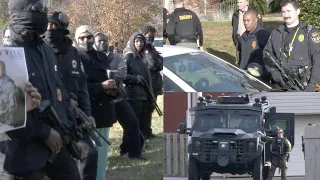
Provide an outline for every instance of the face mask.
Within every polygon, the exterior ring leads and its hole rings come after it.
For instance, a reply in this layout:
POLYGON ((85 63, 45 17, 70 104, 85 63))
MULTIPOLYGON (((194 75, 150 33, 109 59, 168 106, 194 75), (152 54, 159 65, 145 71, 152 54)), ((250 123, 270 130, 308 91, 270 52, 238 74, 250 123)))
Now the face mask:
POLYGON ((92 42, 89 42, 85 43, 79 43, 79 47, 83 49, 84 49, 84 51, 88 52, 89 51, 93 48, 93 44, 95 43, 92 42))
POLYGON ((153 43, 154 41, 154 37, 146 37, 146 39, 148 42, 153 43))
POLYGON ((50 29, 46 31, 45 35, 46 39, 47 39, 52 42, 56 41, 61 40, 64 38, 64 30, 62 29, 50 29))
POLYGON ((19 28, 35 32, 36 33, 39 35, 41 35, 45 33, 47 29, 48 21, 47 15, 46 13, 36 12, 31 12, 33 13, 27 12, 17 12, 12 14, 12 20, 15 24, 15 26, 19 27, 19 28))

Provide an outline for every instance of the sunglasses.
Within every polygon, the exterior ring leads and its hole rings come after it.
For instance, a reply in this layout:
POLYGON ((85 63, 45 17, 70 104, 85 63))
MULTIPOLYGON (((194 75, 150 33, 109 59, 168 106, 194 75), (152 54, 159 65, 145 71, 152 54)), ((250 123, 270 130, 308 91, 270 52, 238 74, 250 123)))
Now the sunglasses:
POLYGON ((26 10, 31 11, 39 12, 43 13, 47 13, 48 11, 48 5, 42 0, 38 0, 40 1, 37 1, 33 3, 26 8, 26 10))
POLYGON ((94 39, 92 38, 94 37, 90 35, 88 36, 81 36, 77 39, 83 40, 82 41, 86 38, 88 40, 94 39))

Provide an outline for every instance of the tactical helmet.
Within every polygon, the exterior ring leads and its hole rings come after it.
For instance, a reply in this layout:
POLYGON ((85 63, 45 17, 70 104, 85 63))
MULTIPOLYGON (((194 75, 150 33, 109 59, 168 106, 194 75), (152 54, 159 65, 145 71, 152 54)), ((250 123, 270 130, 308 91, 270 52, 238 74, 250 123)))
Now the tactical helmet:
POLYGON ((278 130, 281 129, 276 125, 272 125, 271 129, 272 135, 277 135, 278 134, 278 130))

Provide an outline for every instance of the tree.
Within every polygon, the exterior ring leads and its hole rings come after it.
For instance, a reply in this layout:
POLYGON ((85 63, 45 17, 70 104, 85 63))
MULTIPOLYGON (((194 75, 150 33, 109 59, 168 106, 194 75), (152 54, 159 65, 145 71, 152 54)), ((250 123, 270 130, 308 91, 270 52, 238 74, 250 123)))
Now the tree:
POLYGON ((314 25, 319 31, 320 27, 320 20, 319 16, 320 8, 320 0, 300 0, 299 3, 300 3, 301 17, 300 15, 301 19, 302 20, 306 23, 314 25))
POLYGON ((81 25, 88 25, 92 27, 95 32, 101 32, 107 34, 113 43, 118 41, 120 49, 122 49, 126 46, 127 42, 132 34, 139 31, 142 26, 147 25, 152 25, 156 27, 158 31, 158 34, 162 34, 162 5, 161 1, 157 0, 93 0, 89 1, 85 0, 74 0, 68 4, 66 9, 70 18, 70 30, 74 33, 75 29, 81 25))

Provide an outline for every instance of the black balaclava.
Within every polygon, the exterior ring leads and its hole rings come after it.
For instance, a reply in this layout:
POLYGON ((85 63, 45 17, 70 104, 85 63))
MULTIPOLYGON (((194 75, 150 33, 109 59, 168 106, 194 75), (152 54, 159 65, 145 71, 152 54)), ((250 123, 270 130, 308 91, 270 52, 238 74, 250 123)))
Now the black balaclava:
POLYGON ((47 13, 44 10, 44 4, 42 0, 9 0, 8 5, 9 9, 11 13, 12 22, 11 23, 11 27, 14 29, 26 30, 30 32, 34 32, 40 35, 44 34, 46 32, 48 21, 47 17, 47 13))
POLYGON ((48 15, 48 22, 53 23, 54 23, 58 26, 57 27, 56 29, 48 29, 45 34, 45 39, 53 49, 56 53, 67 53, 69 49, 72 45, 72 40, 65 35, 68 35, 70 33, 68 29, 65 29, 68 27, 68 23, 69 24, 67 15, 64 14, 67 19, 63 22, 64 21, 59 19, 59 14, 62 12, 49 12, 48 15))

